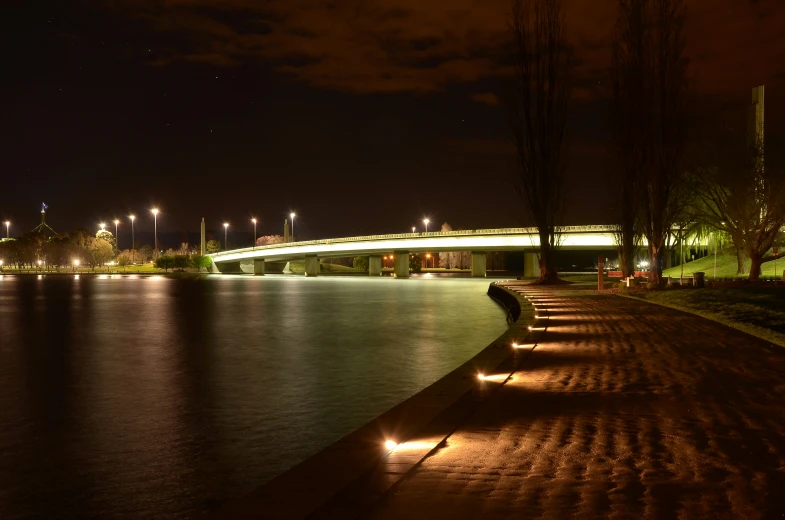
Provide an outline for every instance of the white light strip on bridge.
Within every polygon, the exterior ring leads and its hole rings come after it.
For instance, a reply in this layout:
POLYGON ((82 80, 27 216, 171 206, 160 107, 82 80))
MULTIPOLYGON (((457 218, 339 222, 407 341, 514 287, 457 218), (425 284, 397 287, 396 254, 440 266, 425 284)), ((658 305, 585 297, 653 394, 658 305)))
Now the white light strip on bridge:
MULTIPOLYGON (((241 249, 217 253, 210 255, 215 262, 235 261, 254 258, 275 261, 284 261, 314 255, 321 257, 330 257, 389 254, 397 250, 413 253, 429 252, 480 251, 506 251, 532 249, 539 247, 539 238, 535 229, 519 228, 506 229, 379 235, 363 237, 352 237, 280 244, 241 249)), ((567 249, 616 248, 611 226, 583 226, 572 227, 561 235, 561 247, 567 249)))

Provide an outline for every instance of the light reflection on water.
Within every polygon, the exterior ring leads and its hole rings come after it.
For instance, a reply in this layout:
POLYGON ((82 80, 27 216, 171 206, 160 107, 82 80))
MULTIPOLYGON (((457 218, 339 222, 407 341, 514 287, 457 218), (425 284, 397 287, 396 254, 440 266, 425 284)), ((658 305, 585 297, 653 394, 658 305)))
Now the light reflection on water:
POLYGON ((52 276, 43 279, 5 276, 0 287, 0 518, 62 517, 192 518, 232 497, 246 493, 418 391, 467 360, 506 329, 505 314, 486 294, 488 281, 464 279, 395 280, 388 278, 215 277, 205 280, 52 276))

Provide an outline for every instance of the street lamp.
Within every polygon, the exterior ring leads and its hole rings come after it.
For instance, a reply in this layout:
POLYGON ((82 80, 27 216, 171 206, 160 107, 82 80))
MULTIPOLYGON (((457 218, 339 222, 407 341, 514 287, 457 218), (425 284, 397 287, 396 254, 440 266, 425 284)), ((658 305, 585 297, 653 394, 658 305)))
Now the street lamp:
POLYGON ((154 216, 154 236, 155 252, 155 256, 158 256, 158 251, 157 230, 157 215, 160 211, 156 208, 150 209, 154 216))
POLYGON ((253 248, 255 249, 256 242, 257 226, 257 220, 256 218, 252 218, 251 221, 253 223, 254 229, 254 235, 253 248))
POLYGON ((72 261, 74 268, 74 272, 77 269, 80 263, 79 259, 75 259, 72 261))
POLYGON ((5 223, 7 230, 7 238, 10 238, 9 230, 10 226, 10 221, 5 221, 5 223))
POLYGON ((425 231, 427 234, 427 228, 430 221, 427 218, 423 220, 425 227, 425 231))
POLYGON ((135 216, 133 215, 129 215, 130 221, 131 219, 132 229, 132 263, 135 263, 135 245, 134 228, 134 224, 135 216))
POLYGON ((105 223, 100 223, 99 226, 101 229, 101 231, 105 231, 105 225, 106 227, 105 223))
POLYGON ((412 226, 412 233, 415 233, 416 231, 416 227, 414 226, 412 226))
POLYGON ((225 250, 228 250, 228 245, 227 247, 228 242, 227 239, 228 235, 228 231, 229 223, 224 223, 223 225, 225 229, 225 250))
POLYGON ((295 241, 294 236, 294 222, 295 216, 296 216, 294 212, 291 212, 290 215, 292 226, 291 241, 293 242, 295 241))
POLYGON ((117 219, 114 220, 116 230, 115 235, 115 245, 118 249, 119 251, 119 239, 118 230, 119 220, 117 219))
POLYGON ((428 266, 428 264, 427 260, 431 258, 431 254, 429 253, 427 254, 426 255, 426 269, 428 266))

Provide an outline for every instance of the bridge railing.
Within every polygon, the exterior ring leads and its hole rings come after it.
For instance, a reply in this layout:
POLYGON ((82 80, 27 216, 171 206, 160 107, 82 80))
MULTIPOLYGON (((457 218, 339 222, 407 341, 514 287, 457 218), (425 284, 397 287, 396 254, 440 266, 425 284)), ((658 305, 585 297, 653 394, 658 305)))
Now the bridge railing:
MULTIPOLYGON (((440 231, 375 235, 312 240, 308 241, 291 242, 243 248, 214 253, 208 256, 219 257, 226 254, 234 254, 260 250, 272 250, 296 246, 330 245, 330 244, 369 241, 377 241, 395 239, 412 239, 449 236, 484 235, 519 235, 523 234, 534 235, 538 233, 537 228, 496 228, 488 229, 440 231)), ((609 233, 614 231, 615 227, 608 225, 590 225, 586 226, 564 226, 559 228, 559 233, 609 233)))

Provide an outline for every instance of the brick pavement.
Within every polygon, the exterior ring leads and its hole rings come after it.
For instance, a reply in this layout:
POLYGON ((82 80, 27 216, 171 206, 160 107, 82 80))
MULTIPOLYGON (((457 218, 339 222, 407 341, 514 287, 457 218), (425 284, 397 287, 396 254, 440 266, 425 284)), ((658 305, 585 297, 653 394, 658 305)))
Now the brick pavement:
POLYGON ((708 320, 641 301, 583 291, 516 286, 550 317, 537 323, 548 328, 518 371, 438 448, 385 494, 367 516, 380 519, 457 518, 785 518, 785 350, 708 320))

